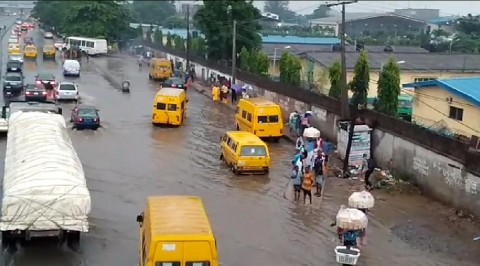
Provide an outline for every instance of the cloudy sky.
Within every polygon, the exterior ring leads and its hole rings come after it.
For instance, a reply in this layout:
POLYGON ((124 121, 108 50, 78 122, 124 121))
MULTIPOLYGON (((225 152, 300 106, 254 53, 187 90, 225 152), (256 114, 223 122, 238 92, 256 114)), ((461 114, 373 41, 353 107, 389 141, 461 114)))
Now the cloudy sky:
MULTIPOLYGON (((480 14, 480 1, 364 1, 360 0, 355 4, 348 5, 347 12, 389 12, 396 8, 431 8, 440 9, 441 14, 446 16, 453 15, 466 15, 467 13, 480 14)), ((311 13, 313 9, 320 4, 327 2, 326 1, 290 1, 290 8, 291 10, 301 14, 306 14, 311 13)), ((261 10, 263 10, 264 1, 255 1, 255 5, 261 10)), ((330 4, 337 1, 328 1, 330 4)))
MULTIPOLYGON (((400 1, 366 1, 358 0, 358 3, 348 5, 347 12, 390 12, 397 8, 429 8, 440 9, 441 16, 450 16, 465 15, 469 13, 476 14, 480 14, 480 1, 400 1)), ((323 3, 333 3, 338 1, 333 0, 331 1, 290 1, 290 8, 291 10, 301 14, 309 14, 319 5, 323 3)), ((255 6, 263 11, 264 1, 255 1, 255 6)), ((191 0, 185 0, 183 1, 175 1, 179 4, 184 3, 189 3, 202 2, 201 0, 197 1, 191 0)), ((335 8, 335 10, 340 10, 339 8, 335 8)))

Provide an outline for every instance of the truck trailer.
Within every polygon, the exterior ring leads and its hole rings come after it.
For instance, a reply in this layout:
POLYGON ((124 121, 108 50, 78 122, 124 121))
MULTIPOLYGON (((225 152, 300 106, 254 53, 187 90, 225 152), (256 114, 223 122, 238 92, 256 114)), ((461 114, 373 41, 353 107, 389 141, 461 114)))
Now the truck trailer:
POLYGON ((68 247, 75 250, 79 247, 81 233, 89 232, 88 216, 91 210, 91 200, 90 193, 87 187, 84 170, 67 132, 65 120, 61 114, 30 111, 16 111, 10 115, 6 149, 0 229, 2 233, 2 244, 4 248, 8 248, 13 252, 17 250, 17 243, 23 244, 35 238, 57 238, 62 244, 66 242, 68 247))

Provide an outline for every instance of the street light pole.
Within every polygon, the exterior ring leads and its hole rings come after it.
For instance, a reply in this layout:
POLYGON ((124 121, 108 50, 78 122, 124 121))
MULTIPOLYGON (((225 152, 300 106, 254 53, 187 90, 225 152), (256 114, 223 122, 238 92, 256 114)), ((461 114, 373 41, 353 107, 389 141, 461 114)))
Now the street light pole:
POLYGON ((190 69, 190 3, 189 5, 188 3, 186 12, 187 20, 187 28, 186 53, 186 72, 188 73, 190 69))
POLYGON ((236 20, 233 20, 233 34, 232 53, 232 67, 231 71, 232 79, 232 85, 235 84, 236 74, 236 60, 237 55, 236 48, 237 22, 236 20))
POLYGON ((341 41, 341 64, 342 68, 341 83, 342 87, 341 96, 341 115, 343 119, 348 119, 350 116, 349 104, 348 95, 347 78, 346 59, 346 33, 345 5, 355 3, 358 1, 356 0, 352 1, 342 1, 337 3, 327 4, 326 6, 330 7, 342 5, 342 12, 341 10, 342 17, 340 33, 341 41))

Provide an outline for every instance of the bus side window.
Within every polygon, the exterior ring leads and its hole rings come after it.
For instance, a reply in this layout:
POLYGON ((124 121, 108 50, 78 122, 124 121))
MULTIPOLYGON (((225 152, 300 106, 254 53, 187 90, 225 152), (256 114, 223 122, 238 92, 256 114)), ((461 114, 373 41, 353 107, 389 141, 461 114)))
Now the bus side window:
POLYGON ((242 118, 246 119, 247 115, 247 113, 244 109, 242 112, 242 118))
POLYGON ((249 112, 247 115, 247 119, 250 123, 252 120, 252 116, 249 112))

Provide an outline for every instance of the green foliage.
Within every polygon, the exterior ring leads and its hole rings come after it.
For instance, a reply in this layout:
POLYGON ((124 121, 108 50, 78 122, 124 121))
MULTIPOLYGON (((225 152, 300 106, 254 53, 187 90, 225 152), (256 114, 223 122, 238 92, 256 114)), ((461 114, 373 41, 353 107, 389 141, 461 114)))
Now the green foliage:
POLYGON ((239 55, 239 68, 246 71, 250 71, 249 67, 250 61, 250 54, 248 50, 244 47, 242 47, 240 52, 239 55))
POLYGON ((172 44, 173 39, 171 34, 168 32, 167 34, 166 47, 171 48, 173 48, 173 42, 172 44))
POLYGON ((281 20, 284 21, 295 19, 296 15, 296 13, 290 10, 288 6, 289 6, 289 1, 265 1, 264 10, 265 13, 266 12, 272 13, 278 15, 281 20))
POLYGON ((237 30, 236 46, 240 49, 240 47, 245 47, 250 51, 261 47, 261 38, 259 34, 260 27, 257 20, 261 17, 259 10, 253 6, 252 1, 242 0, 226 0, 222 1, 208 0, 203 0, 204 5, 197 11, 194 17, 194 23, 198 28, 206 37, 208 58, 216 60, 225 59, 231 59, 232 55, 233 31, 233 24, 232 20, 238 21, 237 30))
POLYGON ((200 38, 195 38, 191 39, 191 50, 192 54, 194 54, 200 56, 204 58, 206 53, 206 43, 204 38, 202 38, 198 37, 200 38))
POLYGON ((179 51, 185 51, 186 49, 186 44, 185 40, 181 37, 177 35, 173 35, 173 41, 174 49, 178 50, 179 51))
POLYGON ((283 82, 294 85, 299 86, 301 82, 301 68, 302 70, 300 59, 292 55, 287 51, 285 51, 282 55, 279 61, 280 79, 281 82, 283 82))
POLYGON ((370 71, 368 61, 368 55, 364 50, 360 55, 355 66, 353 79, 351 83, 350 89, 354 94, 352 98, 352 104, 356 106, 357 105, 362 105, 366 106, 367 102, 368 91, 370 79, 370 71))
POLYGON ((340 62, 336 61, 329 69, 329 75, 330 85, 329 96, 340 100, 342 88, 341 79, 342 71, 340 62))
POLYGON ((240 69, 247 71, 251 73, 263 76, 268 76, 269 67, 270 61, 268 55, 258 50, 253 50, 249 52, 244 46, 242 48, 239 54, 240 65, 240 69))
POLYGON ((378 94, 377 101, 375 105, 375 110, 393 116, 397 115, 398 103, 398 97, 401 93, 400 84, 400 69, 398 65, 394 59, 390 59, 384 66, 383 70, 381 71, 378 83, 378 94))
POLYGON ((68 35, 74 35, 88 37, 104 36, 109 41, 132 37, 138 33, 135 29, 131 29, 129 25, 132 20, 132 14, 129 8, 120 1, 51 1, 39 0, 32 11, 33 16, 38 18, 46 27, 54 27, 59 31, 64 32, 68 35))
POLYGON ((157 44, 158 44, 163 46, 163 34, 161 30, 157 27, 155 30, 154 35, 154 43, 157 44))
POLYGON ((135 16, 134 15, 135 20, 139 23, 152 24, 159 25, 163 25, 166 20, 172 16, 176 16, 176 12, 175 5, 169 1, 144 1, 134 0, 132 4, 132 8, 135 16))
POLYGON ((313 13, 307 16, 310 19, 316 19, 321 18, 328 17, 328 12, 331 11, 331 7, 328 6, 324 4, 320 4, 313 12, 313 13))

